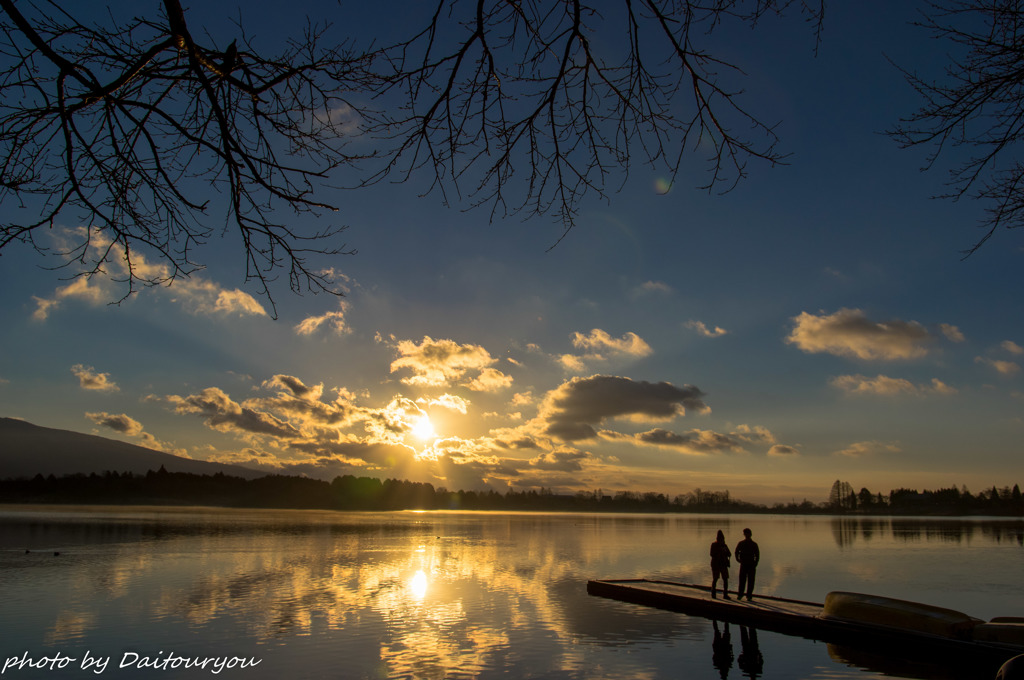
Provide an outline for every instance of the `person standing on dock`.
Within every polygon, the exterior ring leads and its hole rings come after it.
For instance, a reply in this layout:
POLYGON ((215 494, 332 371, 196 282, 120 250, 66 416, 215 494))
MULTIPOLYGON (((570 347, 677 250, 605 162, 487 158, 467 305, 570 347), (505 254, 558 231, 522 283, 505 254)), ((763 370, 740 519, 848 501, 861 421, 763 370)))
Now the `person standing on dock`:
POLYGON ((712 598, 716 598, 716 587, 719 577, 722 577, 723 587, 723 598, 729 600, 728 589, 729 570, 731 553, 725 539, 723 532, 720 529, 717 533, 716 541, 712 543, 710 549, 712 576, 713 577, 711 591, 712 598))
POLYGON ((752 599, 756 570, 760 557, 758 544, 751 539, 752 533, 749 528, 743 528, 745 538, 737 544, 735 551, 736 558, 740 566, 739 573, 739 583, 737 593, 738 599, 742 599, 745 593, 748 602, 752 599))

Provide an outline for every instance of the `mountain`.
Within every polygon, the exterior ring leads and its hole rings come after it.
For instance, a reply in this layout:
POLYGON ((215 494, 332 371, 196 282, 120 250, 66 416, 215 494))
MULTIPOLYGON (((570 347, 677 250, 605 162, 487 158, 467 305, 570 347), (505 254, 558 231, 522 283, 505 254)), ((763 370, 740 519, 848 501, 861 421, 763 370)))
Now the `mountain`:
POLYGON ((150 470, 158 470, 162 466, 169 472, 188 472, 198 474, 213 474, 220 472, 229 475, 247 478, 263 477, 266 473, 239 466, 194 460, 98 436, 43 427, 12 418, 0 418, 0 479, 25 477, 30 478, 38 474, 60 476, 77 473, 129 472, 143 474, 150 470))

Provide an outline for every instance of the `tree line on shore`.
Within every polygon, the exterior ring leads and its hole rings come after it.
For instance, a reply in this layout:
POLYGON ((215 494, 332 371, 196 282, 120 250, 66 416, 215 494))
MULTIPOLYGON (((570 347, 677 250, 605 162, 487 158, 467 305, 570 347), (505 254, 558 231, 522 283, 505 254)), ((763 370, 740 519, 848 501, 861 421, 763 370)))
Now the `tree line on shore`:
POLYGON ((817 503, 807 500, 765 505, 734 499, 728 491, 707 491, 699 489, 671 498, 664 493, 621 491, 610 494, 600 489, 563 495, 547 489, 502 492, 463 490, 453 491, 427 483, 345 475, 330 482, 298 476, 274 475, 248 479, 218 473, 211 475, 168 471, 163 468, 143 474, 113 472, 81 474, 0 480, 0 503, 171 504, 209 505, 241 507, 352 510, 502 510, 584 512, 742 512, 868 514, 1024 515, 1020 486, 987 489, 975 495, 963 488, 918 491, 901 488, 884 495, 863 489, 856 493, 848 482, 835 481, 827 501, 817 503))

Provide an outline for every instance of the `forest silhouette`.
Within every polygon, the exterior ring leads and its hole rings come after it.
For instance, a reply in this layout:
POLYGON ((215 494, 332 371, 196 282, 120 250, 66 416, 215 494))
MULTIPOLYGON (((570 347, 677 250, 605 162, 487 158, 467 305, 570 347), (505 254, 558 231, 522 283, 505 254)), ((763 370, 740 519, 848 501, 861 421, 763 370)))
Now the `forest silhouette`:
POLYGON ((546 489, 504 492, 464 490, 452 491, 428 483, 347 475, 335 477, 331 482, 298 476, 271 475, 250 479, 217 473, 212 475, 168 471, 162 468, 142 474, 112 472, 24 478, 0 480, 0 503, 46 503, 176 505, 376 511, 421 510, 559 511, 564 512, 682 512, 846 514, 960 515, 1024 516, 1024 507, 1019 486, 994 487, 973 495, 965 487, 923 491, 901 488, 882 494, 863 489, 855 494, 849 482, 836 481, 827 500, 816 503, 806 499, 768 506, 734 499, 729 492, 696 490, 670 498, 665 493, 622 491, 609 494, 599 489, 565 494, 546 489))

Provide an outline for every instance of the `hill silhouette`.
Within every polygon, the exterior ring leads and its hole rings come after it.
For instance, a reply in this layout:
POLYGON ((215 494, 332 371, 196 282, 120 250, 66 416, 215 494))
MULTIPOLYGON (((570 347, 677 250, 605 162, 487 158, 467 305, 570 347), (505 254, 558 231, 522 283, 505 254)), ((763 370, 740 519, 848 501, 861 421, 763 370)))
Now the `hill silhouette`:
POLYGON ((128 472, 141 474, 164 467, 167 471, 210 475, 218 473, 249 479, 264 476, 264 473, 241 466, 194 460, 112 439, 70 431, 43 427, 18 419, 0 418, 0 479, 15 478, 30 478, 38 474, 60 476, 76 474, 102 473, 106 471, 128 472))

